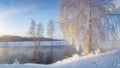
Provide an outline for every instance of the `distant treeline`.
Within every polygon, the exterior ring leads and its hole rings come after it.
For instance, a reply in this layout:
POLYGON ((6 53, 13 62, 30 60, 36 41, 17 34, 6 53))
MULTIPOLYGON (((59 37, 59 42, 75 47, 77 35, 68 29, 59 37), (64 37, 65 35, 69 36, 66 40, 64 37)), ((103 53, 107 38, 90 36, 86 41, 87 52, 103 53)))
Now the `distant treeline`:
MULTIPOLYGON (((24 41, 33 41, 33 38, 31 37, 25 37, 17 36, 5 35, 6 36, 1 36, 0 38, 0 42, 5 42, 10 41, 11 42, 24 41)), ((42 38, 38 39, 40 38, 36 38, 36 41, 52 41, 50 40, 55 41, 62 41, 58 39, 45 38, 43 36, 42 38)))

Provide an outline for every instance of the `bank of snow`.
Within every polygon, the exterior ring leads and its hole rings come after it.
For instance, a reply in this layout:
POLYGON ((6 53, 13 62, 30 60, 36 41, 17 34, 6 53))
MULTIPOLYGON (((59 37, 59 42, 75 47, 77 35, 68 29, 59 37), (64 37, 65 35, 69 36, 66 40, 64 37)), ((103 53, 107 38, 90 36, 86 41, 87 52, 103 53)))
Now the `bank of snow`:
POLYGON ((81 57, 80 57, 77 55, 74 56, 74 57, 66 59, 62 61, 60 61, 56 63, 49 65, 45 65, 31 64, 26 64, 22 65, 18 64, 8 65, 0 65, 0 68, 120 68, 120 49, 117 50, 105 53, 98 55, 92 55, 81 57))

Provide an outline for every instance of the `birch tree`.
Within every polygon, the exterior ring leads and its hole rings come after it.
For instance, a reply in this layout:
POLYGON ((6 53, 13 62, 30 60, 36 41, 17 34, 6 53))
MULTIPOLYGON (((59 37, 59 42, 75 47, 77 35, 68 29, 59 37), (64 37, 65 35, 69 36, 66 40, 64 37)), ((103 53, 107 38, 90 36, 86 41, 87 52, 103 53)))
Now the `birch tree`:
POLYGON ((52 19, 48 21, 47 28, 47 34, 50 39, 51 37, 51 56, 49 57, 47 62, 50 62, 50 64, 53 60, 53 56, 52 58, 53 54, 53 37, 55 29, 55 25, 54 20, 53 21, 52 19))
POLYGON ((41 23, 38 23, 37 27, 36 25, 36 36, 38 40, 37 50, 37 54, 36 59, 37 59, 37 63, 41 63, 42 59, 42 58, 41 45, 40 46, 41 40, 42 37, 43 39, 43 30, 44 32, 43 25, 41 23))
POLYGON ((31 25, 29 29, 29 33, 30 37, 34 38, 33 39, 34 45, 34 52, 33 57, 34 55, 33 60, 35 62, 40 63, 41 61, 40 62, 41 58, 40 51, 40 45, 39 47, 40 43, 41 37, 43 37, 43 25, 40 23, 37 25, 33 19, 31 21, 31 25), (38 44, 37 46, 37 42, 38 40, 38 44))
MULTIPOLYGON (((53 39, 53 35, 55 30, 55 25, 54 20, 51 19, 51 21, 50 19, 47 25, 47 33, 49 38, 53 39)), ((52 39, 51 41, 51 45, 53 45, 52 39)))
POLYGON ((29 29, 29 34, 31 38, 32 36, 34 43, 35 47, 36 45, 36 24, 34 20, 32 18, 31 20, 31 25, 29 29))
POLYGON ((115 29, 118 29, 119 27, 116 28, 116 27, 110 24, 114 22, 115 21, 110 18, 113 18, 113 15, 110 14, 112 14, 117 10, 118 10, 118 7, 117 9, 114 7, 115 5, 114 0, 101 0, 103 1, 99 0, 59 0, 59 7, 60 11, 59 16, 59 20, 61 27, 61 31, 62 31, 64 35, 66 40, 71 44, 73 44, 74 41, 74 46, 75 44, 77 50, 81 49, 79 48, 81 45, 84 53, 84 55, 88 55, 95 47, 91 47, 94 45, 96 45, 96 48, 99 48, 99 43, 105 40, 106 36, 107 37, 115 36, 117 34, 117 30, 115 33, 115 29), (114 33, 111 33, 112 32, 114 33))
POLYGON ((36 59, 37 53, 37 46, 36 33, 36 24, 34 20, 32 18, 31 20, 31 24, 29 30, 29 34, 32 39, 33 37, 34 47, 33 60, 34 61, 36 62, 35 57, 36 59))
POLYGON ((43 26, 40 22, 37 26, 37 28, 36 35, 39 41, 38 45, 40 45, 41 38, 43 37, 43 33, 44 31, 43 26))
POLYGON ((50 19, 52 20, 49 20, 47 27, 47 33, 49 38, 53 39, 53 35, 55 30, 55 25, 54 20, 50 19))

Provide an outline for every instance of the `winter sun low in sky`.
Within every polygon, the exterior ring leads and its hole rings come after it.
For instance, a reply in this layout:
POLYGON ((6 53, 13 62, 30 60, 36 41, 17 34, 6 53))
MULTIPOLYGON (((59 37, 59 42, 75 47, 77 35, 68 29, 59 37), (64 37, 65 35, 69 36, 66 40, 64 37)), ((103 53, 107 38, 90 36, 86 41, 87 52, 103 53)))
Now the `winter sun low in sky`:
MULTIPOLYGON (((26 34, 28 31, 31 21, 31 19, 34 19, 36 23, 42 23, 44 25, 44 29, 46 29, 46 26, 49 20, 52 19, 56 21, 57 21, 58 15, 58 0, 0 0, 0 35, 15 35, 26 36, 26 34)), ((60 36, 60 34, 58 28, 56 28, 55 34, 55 38, 59 38, 60 36)), ((43 34, 46 36, 46 33, 43 34)))

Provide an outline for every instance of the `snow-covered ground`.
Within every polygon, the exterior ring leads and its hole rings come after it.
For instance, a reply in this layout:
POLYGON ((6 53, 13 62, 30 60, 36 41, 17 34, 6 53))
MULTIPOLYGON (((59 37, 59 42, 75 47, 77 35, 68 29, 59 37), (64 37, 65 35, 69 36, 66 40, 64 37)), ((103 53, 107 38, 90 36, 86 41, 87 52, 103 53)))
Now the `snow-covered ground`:
POLYGON ((81 57, 77 55, 75 55, 71 58, 66 59, 62 61, 60 61, 56 63, 48 65, 34 64, 22 64, 24 65, 18 64, 14 64, 10 65, 4 64, 6 65, 0 65, 0 68, 120 68, 120 49, 119 49, 112 51, 98 55, 93 55, 85 56, 81 57))

